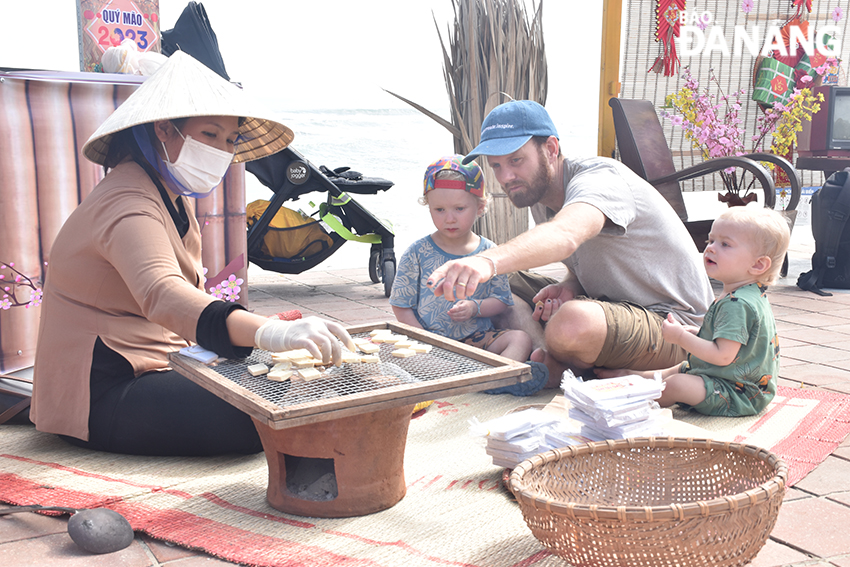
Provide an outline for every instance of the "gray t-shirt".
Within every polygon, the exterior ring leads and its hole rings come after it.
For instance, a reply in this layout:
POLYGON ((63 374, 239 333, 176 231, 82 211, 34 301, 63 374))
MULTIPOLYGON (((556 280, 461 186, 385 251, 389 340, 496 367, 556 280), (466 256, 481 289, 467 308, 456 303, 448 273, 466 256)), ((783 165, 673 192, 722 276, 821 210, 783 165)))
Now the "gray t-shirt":
MULTIPOLYGON (((564 160, 565 206, 580 202, 594 206, 608 218, 600 234, 581 245, 573 255, 563 261, 589 297, 614 301, 631 301, 663 315, 671 311, 682 323, 699 326, 714 297, 700 254, 686 228, 668 203, 658 191, 620 162, 609 158, 595 157, 581 160, 564 160)), ((539 224, 551 219, 556 213, 538 203, 531 208, 534 221, 539 224)))

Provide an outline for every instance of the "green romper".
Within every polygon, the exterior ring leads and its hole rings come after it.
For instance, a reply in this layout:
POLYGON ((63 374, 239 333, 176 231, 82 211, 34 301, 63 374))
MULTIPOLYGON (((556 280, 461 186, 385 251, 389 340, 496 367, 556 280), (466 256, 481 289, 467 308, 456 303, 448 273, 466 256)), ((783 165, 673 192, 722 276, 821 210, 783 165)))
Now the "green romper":
POLYGON ((706 388, 706 400, 692 407, 697 412, 710 415, 735 416, 754 415, 763 410, 775 396, 779 364, 779 347, 775 321, 766 295, 767 287, 755 283, 743 286, 712 304, 705 317, 698 336, 709 341, 722 338, 737 342, 742 345, 735 360, 729 366, 716 366, 691 355, 683 366, 683 372, 702 377, 706 388))

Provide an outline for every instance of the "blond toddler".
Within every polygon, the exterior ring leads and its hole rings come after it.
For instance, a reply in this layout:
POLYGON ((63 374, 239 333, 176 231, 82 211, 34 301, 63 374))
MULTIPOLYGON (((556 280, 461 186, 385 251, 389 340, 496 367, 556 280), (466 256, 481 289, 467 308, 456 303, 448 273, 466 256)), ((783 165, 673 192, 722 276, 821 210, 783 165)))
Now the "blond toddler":
MULTIPOLYGON (((779 346, 775 322, 766 293, 768 286, 776 282, 790 239, 790 230, 786 221, 778 212, 761 207, 732 207, 721 214, 713 223, 704 254, 704 266, 709 277, 723 284, 722 291, 707 312, 701 327, 684 326, 668 315, 662 326, 663 339, 680 346, 689 353, 686 362, 661 371, 665 387, 658 401, 662 407, 678 404, 704 414, 730 416, 754 415, 763 410, 775 396, 779 364, 779 346)), ((638 373, 649 377, 652 371, 638 373)), ((599 371, 600 376, 612 374, 599 371)))

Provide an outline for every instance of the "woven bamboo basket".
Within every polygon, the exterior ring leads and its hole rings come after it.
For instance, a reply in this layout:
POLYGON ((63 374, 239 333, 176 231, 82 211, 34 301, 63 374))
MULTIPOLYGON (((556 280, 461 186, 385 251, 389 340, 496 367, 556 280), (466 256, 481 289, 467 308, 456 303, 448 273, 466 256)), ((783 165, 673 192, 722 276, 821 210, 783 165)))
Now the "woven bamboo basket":
POLYGON ((700 439, 670 438, 636 438, 571 446, 539 454, 519 464, 510 475, 510 487, 520 505, 525 520, 533 533, 550 551, 576 566, 626 566, 630 567, 743 565, 751 560, 763 546, 775 524, 786 488, 787 466, 776 455, 755 446, 700 439))

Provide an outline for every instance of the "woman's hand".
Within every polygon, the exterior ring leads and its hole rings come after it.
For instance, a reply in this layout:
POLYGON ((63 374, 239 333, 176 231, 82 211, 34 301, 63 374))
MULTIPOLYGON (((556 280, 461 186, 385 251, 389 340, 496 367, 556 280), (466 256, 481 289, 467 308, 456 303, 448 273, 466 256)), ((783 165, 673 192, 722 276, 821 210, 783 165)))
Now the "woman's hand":
POLYGON ((350 351, 354 351, 355 347, 348 332, 340 324, 315 317, 308 317, 303 319, 292 321, 269 320, 258 329, 254 337, 255 347, 272 352, 278 352, 302 348, 307 349, 315 358, 320 359, 325 363, 332 361, 338 367, 342 362, 342 341, 350 351))

